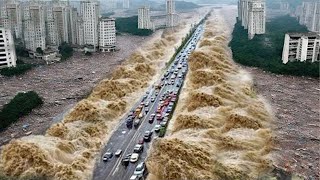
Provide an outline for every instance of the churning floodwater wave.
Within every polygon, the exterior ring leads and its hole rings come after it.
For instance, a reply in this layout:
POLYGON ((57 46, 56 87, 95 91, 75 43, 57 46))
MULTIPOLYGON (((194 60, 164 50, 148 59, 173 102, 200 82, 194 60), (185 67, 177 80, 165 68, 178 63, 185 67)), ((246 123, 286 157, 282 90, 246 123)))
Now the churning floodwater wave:
POLYGON ((149 180, 156 180, 233 180, 237 179, 246 180, 258 179, 272 169, 272 161, 270 157, 270 153, 273 147, 273 135, 271 129, 271 124, 273 120, 273 115, 265 100, 257 94, 253 87, 253 82, 251 76, 233 63, 228 44, 230 32, 221 14, 221 10, 215 10, 206 23, 205 32, 195 52, 192 53, 189 59, 189 72, 172 120, 170 121, 169 130, 166 137, 154 140, 146 163, 150 173, 149 180))

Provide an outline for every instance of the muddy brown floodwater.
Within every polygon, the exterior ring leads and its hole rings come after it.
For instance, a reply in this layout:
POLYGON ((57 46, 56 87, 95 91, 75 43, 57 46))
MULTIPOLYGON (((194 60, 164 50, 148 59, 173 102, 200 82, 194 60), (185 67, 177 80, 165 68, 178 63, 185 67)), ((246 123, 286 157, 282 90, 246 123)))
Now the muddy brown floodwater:
POLYGON ((197 50, 190 58, 190 69, 178 103, 176 111, 168 128, 167 137, 157 140, 153 143, 147 163, 150 170, 149 180, 182 179, 194 180, 219 179, 257 179, 263 176, 267 179, 283 178, 302 179, 319 180, 320 119, 319 115, 320 93, 319 78, 298 77, 277 75, 254 68, 244 67, 237 68, 226 60, 231 60, 230 49, 225 46, 232 30, 237 14, 237 6, 226 6, 221 10, 214 13, 209 22, 217 26, 207 27, 205 36, 197 50), (239 104, 239 107, 230 109, 226 108, 231 103, 239 104), (209 51, 203 51, 205 46, 214 47, 209 51), (231 77, 236 74, 236 82, 231 77), (257 100, 252 102, 247 96, 257 100), (246 107, 249 103, 253 106, 246 107), (243 85, 248 88, 243 89, 243 85))
MULTIPOLYGON (((32 135, 12 140, 7 144, 2 146, 0 160, 0 169, 5 175, 21 177, 29 175, 45 175, 53 179, 66 180, 86 180, 91 178, 95 160, 98 156, 103 144, 107 142, 109 137, 123 116, 143 94, 149 86, 159 79, 165 68, 167 63, 173 55, 175 50, 189 31, 191 26, 197 18, 188 18, 199 14, 201 18, 208 12, 208 8, 202 8, 192 12, 188 15, 183 15, 179 26, 157 32, 143 44, 132 53, 121 65, 114 69, 111 75, 100 81, 92 90, 87 97, 79 102, 65 115, 61 121, 53 125, 46 131, 44 135, 32 135)), ((77 73, 69 75, 72 76, 77 73)))
POLYGON ((20 91, 28 91, 33 90, 43 97, 44 103, 41 107, 35 109, 27 116, 20 118, 18 122, 12 124, 7 130, 0 132, 0 145, 2 145, 14 138, 18 138, 25 135, 26 132, 32 131, 32 134, 43 134, 50 125, 54 122, 53 118, 57 121, 62 119, 61 114, 72 107, 77 102, 89 94, 93 87, 95 85, 102 79, 109 75, 115 67, 119 65, 126 58, 138 48, 150 40, 152 37, 143 38, 135 36, 123 35, 125 36, 117 36, 117 43, 121 51, 113 53, 95 54, 89 57, 82 55, 84 54, 77 53, 70 59, 64 62, 54 64, 47 66, 41 66, 34 68, 23 75, 8 78, 4 77, 0 78, 1 89, 0 106, 2 106, 7 103, 20 91), (26 124, 30 126, 25 129, 21 127, 26 124))
POLYGON ((205 33, 196 50, 191 55, 189 59, 189 71, 175 111, 168 128, 167 136, 163 138, 158 138, 153 141, 147 160, 147 165, 150 172, 150 180, 203 180, 226 179, 257 179, 272 171, 271 152, 273 148, 273 142, 272 123, 274 119, 270 107, 262 97, 257 94, 253 87, 253 82, 250 74, 243 70, 233 63, 228 44, 232 29, 228 25, 222 12, 231 8, 226 7, 222 9, 215 9, 206 23, 205 33))

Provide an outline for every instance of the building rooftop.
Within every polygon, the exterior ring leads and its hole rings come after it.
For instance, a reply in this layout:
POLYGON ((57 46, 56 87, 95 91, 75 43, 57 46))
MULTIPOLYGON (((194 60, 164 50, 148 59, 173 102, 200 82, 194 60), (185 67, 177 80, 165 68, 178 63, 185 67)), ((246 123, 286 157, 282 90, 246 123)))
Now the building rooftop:
POLYGON ((311 32, 301 33, 296 32, 292 33, 286 33, 291 37, 303 37, 301 36, 310 37, 315 37, 316 35, 316 38, 320 38, 320 33, 315 32, 311 32))
POLYGON ((101 17, 100 20, 103 21, 115 21, 115 18, 103 17, 101 17))

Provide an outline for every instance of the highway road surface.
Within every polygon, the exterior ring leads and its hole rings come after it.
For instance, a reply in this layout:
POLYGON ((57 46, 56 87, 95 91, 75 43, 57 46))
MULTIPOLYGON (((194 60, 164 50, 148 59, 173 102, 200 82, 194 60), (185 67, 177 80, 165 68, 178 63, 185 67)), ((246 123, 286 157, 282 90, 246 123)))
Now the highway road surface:
MULTIPOLYGON (((136 112, 136 108, 143 107, 142 114, 132 116, 136 119, 140 117, 141 122, 138 127, 127 128, 127 120, 130 115, 130 112, 121 121, 117 130, 115 130, 105 147, 102 150, 101 157, 97 160, 93 174, 93 180, 131 180, 133 174, 137 165, 142 162, 144 162, 147 155, 147 150, 149 149, 151 142, 143 142, 144 147, 143 152, 140 153, 139 159, 136 163, 129 162, 128 166, 123 165, 122 160, 126 155, 132 153, 135 146, 141 138, 143 138, 145 131, 152 131, 153 133, 151 139, 158 138, 159 134, 154 131, 155 126, 165 120, 158 120, 156 116, 151 124, 149 121, 151 114, 159 115, 164 119, 165 116, 171 116, 172 111, 168 110, 169 106, 170 108, 169 101, 171 105, 176 103, 180 88, 183 84, 188 68, 187 60, 189 55, 195 48, 204 31, 204 25, 200 24, 195 31, 181 52, 179 52, 175 59, 159 81, 154 85, 150 87, 144 96, 136 104, 132 109, 131 112, 136 112), (104 162, 102 158, 106 152, 113 152, 113 157, 104 162), (115 157, 114 154, 119 149, 123 150, 120 157, 115 157), (150 111, 145 112, 146 108, 150 111)), ((139 177, 133 180, 141 180, 145 179, 145 176, 139 177)))

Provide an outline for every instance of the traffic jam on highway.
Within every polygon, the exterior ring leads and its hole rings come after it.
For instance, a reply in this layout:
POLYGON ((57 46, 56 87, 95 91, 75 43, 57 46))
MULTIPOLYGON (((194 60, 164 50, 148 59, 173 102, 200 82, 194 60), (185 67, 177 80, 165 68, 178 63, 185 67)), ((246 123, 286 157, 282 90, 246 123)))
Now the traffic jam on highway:
MULTIPOLYGON (((109 148, 102 154, 102 161, 108 163, 113 158, 120 158, 119 163, 126 168, 131 164, 137 163, 129 180, 143 180, 147 175, 147 169, 144 161, 145 158, 140 157, 142 152, 150 146, 145 144, 151 142, 153 138, 164 137, 166 130, 166 128, 173 113, 178 98, 179 92, 184 82, 184 80, 188 70, 188 65, 187 60, 191 53, 195 48, 203 32, 204 26, 203 24, 198 26, 193 35, 185 46, 177 56, 161 78, 161 80, 154 84, 145 94, 142 98, 130 112, 126 117, 124 121, 126 128, 131 131, 141 131, 139 127, 146 125, 142 130, 141 137, 136 137, 139 139, 134 142, 133 150, 132 148, 131 151, 128 144, 128 149, 117 149, 109 148)), ((126 138, 132 138, 131 136, 126 138)))

